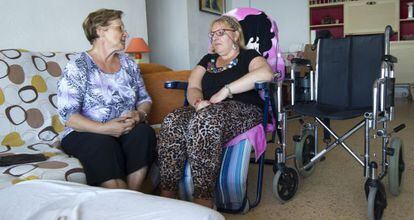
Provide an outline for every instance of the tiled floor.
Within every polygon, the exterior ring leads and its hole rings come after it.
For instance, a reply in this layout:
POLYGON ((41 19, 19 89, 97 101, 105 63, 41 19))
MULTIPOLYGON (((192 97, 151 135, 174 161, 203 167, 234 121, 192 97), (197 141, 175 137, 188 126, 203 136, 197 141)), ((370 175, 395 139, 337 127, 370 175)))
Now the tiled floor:
MULTIPOLYGON (((343 149, 338 147, 327 154, 326 160, 317 164, 315 171, 311 176, 305 179, 301 178, 297 195, 290 201, 282 205, 273 197, 271 188, 274 175, 270 166, 266 166, 265 170, 261 203, 254 209, 243 215, 224 214, 227 219, 296 219, 367 219, 367 204, 363 188, 364 184, 363 172, 362 167, 343 149)), ((388 204, 382 219, 414 219, 414 113, 414 102, 406 100, 396 100, 396 118, 391 124, 391 128, 405 122, 408 128, 394 135, 402 138, 404 142, 404 157, 406 163, 404 180, 400 196, 394 197, 388 192, 388 179, 384 178, 383 182, 386 188, 388 204)), ((345 142, 359 154, 363 154, 363 132, 359 131, 345 142)), ((332 121, 332 128, 336 133, 341 134, 357 123, 361 118, 344 121, 332 121)), ((248 190, 250 199, 255 197, 257 166, 252 164, 249 173, 248 190)), ((292 150, 292 135, 298 133, 299 129, 298 122, 291 122, 288 127, 289 141, 288 149, 292 150)), ((274 147, 270 147, 267 152, 267 158, 273 158, 274 147)), ((374 141, 373 148, 377 151, 380 146, 380 141, 374 141)), ((377 158, 381 156, 377 153, 377 158)))

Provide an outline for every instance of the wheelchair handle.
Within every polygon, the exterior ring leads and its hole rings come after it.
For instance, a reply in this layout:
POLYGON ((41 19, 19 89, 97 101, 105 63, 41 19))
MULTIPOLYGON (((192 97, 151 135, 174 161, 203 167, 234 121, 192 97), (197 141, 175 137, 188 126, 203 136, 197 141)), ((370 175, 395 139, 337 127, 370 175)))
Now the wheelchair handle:
POLYGON ((397 33, 393 31, 392 26, 388 25, 387 25, 385 29, 385 55, 389 55, 390 53, 390 40, 391 36, 392 36, 397 33))

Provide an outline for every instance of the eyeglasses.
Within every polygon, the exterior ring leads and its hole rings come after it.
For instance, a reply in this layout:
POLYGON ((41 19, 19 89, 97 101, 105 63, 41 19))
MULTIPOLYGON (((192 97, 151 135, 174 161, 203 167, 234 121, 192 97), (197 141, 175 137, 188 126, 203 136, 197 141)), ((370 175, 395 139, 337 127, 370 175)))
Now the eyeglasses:
POLYGON ((209 39, 212 40, 214 36, 215 35, 219 37, 223 36, 224 35, 226 31, 230 31, 234 32, 236 30, 232 29, 220 29, 218 30, 217 30, 213 32, 209 32, 208 35, 209 39))
POLYGON ((123 25, 110 25, 105 27, 110 28, 118 28, 116 29, 122 33, 128 33, 128 32, 123 25))

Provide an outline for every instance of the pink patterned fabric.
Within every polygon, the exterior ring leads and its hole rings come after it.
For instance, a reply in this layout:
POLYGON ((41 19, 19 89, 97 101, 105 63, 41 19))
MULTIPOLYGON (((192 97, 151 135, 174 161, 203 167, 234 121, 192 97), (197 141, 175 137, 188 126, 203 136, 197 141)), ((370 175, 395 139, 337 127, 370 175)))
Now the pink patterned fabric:
POLYGON ((280 76, 277 78, 279 81, 284 79, 285 71, 285 64, 283 59, 281 55, 281 50, 279 46, 278 29, 276 22, 265 14, 265 13, 257 9, 251 8, 236 8, 226 13, 225 15, 233 16, 239 21, 242 26, 244 32, 246 47, 250 49, 255 49, 266 58, 269 64, 272 68, 273 72, 279 72, 280 76), (264 48, 257 45, 265 43, 269 40, 271 41, 271 47, 264 48), (255 27, 254 31, 256 31, 256 34, 248 30, 251 26, 255 27), (256 22, 259 21, 263 21, 263 20, 268 22, 256 22), (249 23, 249 18, 251 21, 253 24, 249 23), (265 28, 264 30, 260 29, 260 27, 265 28))
MULTIPOLYGON (((233 16, 239 21, 243 29, 247 49, 255 49, 263 56, 264 56, 274 72, 279 72, 280 76, 276 80, 283 80, 285 75, 285 64, 283 59, 281 56, 281 50, 279 46, 278 29, 276 22, 265 14, 265 13, 257 9, 251 8, 236 8, 226 13, 225 15, 233 16), (253 27, 255 28, 249 31, 249 27, 253 27)), ((268 124, 265 132, 264 128, 262 124, 257 125, 246 132, 239 135, 227 143, 224 147, 232 146, 247 138, 252 145, 255 151, 256 162, 266 149, 266 132, 273 132, 275 128, 275 122, 273 118, 273 123, 268 124)), ((261 96, 263 99, 263 95, 261 92, 261 96)))
POLYGON ((224 145, 224 147, 227 147, 235 145, 241 141, 247 139, 248 139, 251 144, 252 144, 253 148, 255 151, 255 157, 256 161, 258 160, 261 155, 265 152, 267 144, 265 143, 267 142, 266 138, 266 132, 270 132, 274 131, 275 126, 273 125, 275 124, 268 124, 265 132, 264 128, 262 124, 260 124, 241 134, 240 134, 224 145))

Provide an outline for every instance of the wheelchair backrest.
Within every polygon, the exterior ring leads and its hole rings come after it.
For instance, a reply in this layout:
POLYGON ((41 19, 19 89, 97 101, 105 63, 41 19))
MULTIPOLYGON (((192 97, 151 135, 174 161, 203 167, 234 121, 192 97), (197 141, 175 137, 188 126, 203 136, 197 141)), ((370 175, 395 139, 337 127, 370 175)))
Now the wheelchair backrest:
POLYGON ((247 48, 251 49, 255 49, 265 58, 266 58, 274 73, 279 72, 280 76, 277 78, 281 81, 284 77, 285 71, 285 65, 282 57, 281 56, 281 51, 279 45, 278 28, 276 22, 265 14, 264 12, 253 8, 236 8, 226 13, 225 15, 233 16, 238 20, 242 27, 247 48))
POLYGON ((355 36, 338 39, 321 39, 318 48, 317 71, 317 102, 323 104, 345 107, 356 108, 363 108, 372 106, 372 89, 374 81, 381 77, 381 69, 382 59, 384 55, 384 34, 355 36))

